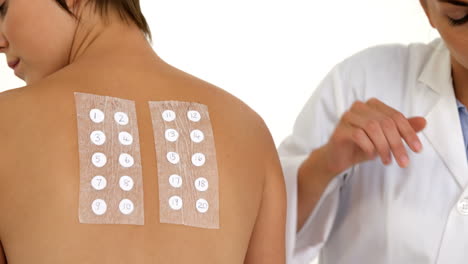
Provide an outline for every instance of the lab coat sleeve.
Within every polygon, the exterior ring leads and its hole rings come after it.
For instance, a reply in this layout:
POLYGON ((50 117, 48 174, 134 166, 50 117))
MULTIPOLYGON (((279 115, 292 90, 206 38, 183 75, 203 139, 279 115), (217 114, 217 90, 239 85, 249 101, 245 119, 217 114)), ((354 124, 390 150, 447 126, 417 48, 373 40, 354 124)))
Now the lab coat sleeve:
POLYGON ((334 68, 325 78, 308 101, 296 120, 292 134, 283 141, 278 149, 286 183, 288 200, 286 245, 288 263, 308 263, 316 257, 329 235, 333 225, 339 204, 339 192, 344 180, 344 176, 348 171, 336 176, 328 186, 314 210, 301 230, 297 234, 297 173, 300 166, 312 151, 326 144, 344 112, 348 109, 356 97, 355 90, 344 78, 343 69, 343 63, 334 68))

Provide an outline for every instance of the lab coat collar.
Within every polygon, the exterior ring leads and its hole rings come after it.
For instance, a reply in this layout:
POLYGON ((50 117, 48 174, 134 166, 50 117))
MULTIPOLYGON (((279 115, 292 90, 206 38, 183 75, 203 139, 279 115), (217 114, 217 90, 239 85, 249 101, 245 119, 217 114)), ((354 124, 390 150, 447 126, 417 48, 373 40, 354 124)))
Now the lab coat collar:
POLYGON ((451 71, 451 64, 450 53, 442 39, 438 39, 428 45, 433 46, 434 49, 428 61, 424 67, 418 79, 421 82, 425 84, 430 88, 436 92, 441 95, 447 93, 449 89, 453 89, 451 71))
POLYGON ((418 79, 422 83, 437 94, 436 100, 431 100, 427 93, 422 97, 421 103, 430 104, 428 113, 425 117, 427 121, 427 125, 423 132, 458 183, 462 189, 468 185, 468 166, 465 146, 458 111, 451 73, 451 68, 450 53, 446 47, 442 40, 438 40, 429 45, 434 45, 434 49, 432 54, 425 65, 421 74, 418 79))

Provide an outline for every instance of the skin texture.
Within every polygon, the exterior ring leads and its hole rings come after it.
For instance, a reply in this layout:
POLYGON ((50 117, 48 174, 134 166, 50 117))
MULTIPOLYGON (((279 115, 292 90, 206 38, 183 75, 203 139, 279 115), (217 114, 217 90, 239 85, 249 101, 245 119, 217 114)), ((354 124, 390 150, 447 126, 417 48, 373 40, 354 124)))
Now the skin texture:
MULTIPOLYGON (((9 7, 5 17, 0 20, 0 49, 9 59, 20 58, 22 63, 16 73, 27 82, 28 86, 0 94, 0 146, 0 259, 1 263, 105 263, 284 263, 285 194, 284 181, 273 141, 262 119, 243 103, 222 90, 172 67, 159 59, 136 26, 124 24, 114 12, 110 13, 109 24, 103 23, 102 18, 85 9, 80 9, 82 23, 78 24, 50 0, 8 0, 9 7), (144 188, 145 226, 117 225, 88 225, 78 223, 79 167, 74 91, 135 100, 139 126, 144 188), (157 172, 157 163, 148 101, 175 100, 197 102, 208 105, 215 138, 220 182, 220 230, 212 230, 159 223, 157 172)), ((68 3, 75 10, 74 2, 68 3)))
MULTIPOLYGON (((374 98, 366 102, 355 102, 349 110, 344 114, 327 144, 312 152, 300 168, 298 174, 298 230, 302 227, 319 200, 326 187, 335 176, 356 164, 380 157, 381 162, 386 165, 391 164, 393 158, 401 168, 408 167, 410 161, 402 142, 406 142, 413 152, 419 152, 423 147, 416 134, 425 128, 426 120, 422 117, 406 117, 396 110, 386 105, 377 99, 374 98)), ((432 27, 436 28, 445 42, 451 53, 452 74, 456 98, 468 106, 468 24, 453 25, 450 19, 460 20, 468 16, 468 0, 458 0, 456 4, 451 0, 420 0, 422 6, 432 27)))

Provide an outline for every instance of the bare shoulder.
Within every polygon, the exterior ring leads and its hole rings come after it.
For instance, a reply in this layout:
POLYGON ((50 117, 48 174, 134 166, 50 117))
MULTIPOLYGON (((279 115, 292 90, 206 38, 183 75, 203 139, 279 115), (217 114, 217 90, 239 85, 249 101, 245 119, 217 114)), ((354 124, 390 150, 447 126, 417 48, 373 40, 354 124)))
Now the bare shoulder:
POLYGON ((17 116, 19 109, 21 112, 22 99, 24 98, 20 95, 25 94, 22 88, 14 89, 5 91, 0 94, 0 123, 2 124, 0 127, 0 143, 2 146, 2 150, 0 150, 0 156, 6 155, 9 146, 8 142, 11 142, 11 138, 15 135, 14 131, 15 121, 15 116, 17 116))
MULTIPOLYGON (((27 147, 32 145, 27 143, 31 139, 36 139, 40 136, 39 129, 51 125, 47 123, 47 118, 42 118, 43 114, 41 104, 48 105, 43 99, 37 96, 36 87, 24 87, 10 90, 0 93, 0 143, 2 147, 0 150, 0 179, 11 173, 11 169, 14 165, 18 155, 28 151, 27 147)), ((0 184, 0 193, 2 193, 2 187, 0 184)))
POLYGON ((7 90, 1 93, 0 94, 0 119, 2 119, 2 121, 6 121, 5 119, 12 116, 14 111, 16 111, 17 107, 18 100, 22 99, 21 95, 24 95, 25 90, 23 89, 25 88, 17 88, 15 89, 7 90))
MULTIPOLYGON (((24 119, 24 116, 20 115, 31 114, 30 110, 37 105, 36 103, 41 102, 41 98, 37 97, 39 89, 43 89, 41 84, 41 86, 27 86, 9 90, 0 93, 0 119, 4 125, 6 121, 7 122, 14 122, 11 124, 18 124, 18 120, 24 119)), ((3 129, 8 129, 9 127, 2 126, 3 129)))
MULTIPOLYGON (((180 93, 191 101, 199 102, 208 106, 211 119, 215 135, 224 144, 236 144, 237 152, 241 153, 241 149, 244 145, 249 148, 249 153, 243 153, 244 156, 255 156, 264 159, 266 153, 275 156, 276 152, 275 146, 269 130, 266 124, 260 115, 248 105, 238 98, 229 93, 223 89, 183 72, 175 69, 173 73, 176 80, 175 83, 180 83, 184 86, 180 93)), ((180 86, 176 84, 172 88, 180 86)))
POLYGON ((24 91, 21 87, 17 89, 10 90, 0 93, 0 144, 3 148, 0 148, 0 182, 4 183, 0 185, 0 198, 1 200, 1 195, 6 193, 5 187, 6 189, 7 187, 4 180, 8 173, 8 167, 12 164, 11 160, 18 148, 16 136, 18 135, 18 127, 21 127, 21 122, 17 116, 22 114, 18 112, 24 111, 25 106, 23 97, 24 91))
POLYGON ((248 148, 249 152, 242 152, 239 148, 238 150, 244 157, 251 156, 252 159, 256 159, 259 166, 264 162, 268 163, 272 161, 272 157, 276 157, 276 150, 273 139, 267 126, 262 117, 249 106, 237 98, 223 90, 218 88, 208 88, 208 90, 217 89, 217 93, 209 92, 214 95, 213 102, 209 103, 210 112, 215 132, 218 131, 218 135, 222 134, 228 136, 230 140, 224 143, 234 143, 237 148, 244 146, 248 148))
POLYGON ((2 125, 0 127, 0 141, 4 147, 5 146, 3 143, 11 141, 13 136, 17 135, 14 130, 24 122, 26 114, 30 113, 31 107, 31 89, 28 87, 23 87, 5 91, 0 94, 0 121, 2 125))
MULTIPOLYGON (((14 117, 21 102, 21 95, 23 91, 20 89, 13 89, 0 93, 0 145, 2 146, 0 149, 0 210, 5 211, 5 205, 11 196, 10 179, 12 178, 10 174, 10 167, 15 165, 12 161, 13 152, 17 148, 17 144, 14 143, 17 129, 16 130, 17 124, 14 117)), ((4 251, 2 245, 4 237, 4 234, 7 229, 4 224, 5 218, 8 214, 2 214, 0 217, 0 263, 6 263, 4 251)))

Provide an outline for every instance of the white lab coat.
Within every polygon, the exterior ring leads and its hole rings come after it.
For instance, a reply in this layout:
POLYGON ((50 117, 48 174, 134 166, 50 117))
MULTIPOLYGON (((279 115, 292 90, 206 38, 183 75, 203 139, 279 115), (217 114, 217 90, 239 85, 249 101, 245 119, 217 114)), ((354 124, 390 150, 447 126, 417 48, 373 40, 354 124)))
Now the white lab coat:
POLYGON ((449 52, 442 40, 436 40, 428 45, 423 44, 382 46, 366 50, 346 60, 335 67, 324 80, 304 107, 295 124, 293 134, 283 141, 279 149, 288 191, 287 251, 288 263, 308 263, 320 254, 320 264, 457 264, 468 263, 468 197, 468 188, 468 168, 464 142, 452 81, 449 52), (379 159, 359 164, 334 178, 327 188, 317 206, 302 229, 296 235, 297 207, 297 170, 310 152, 326 143, 343 113, 357 100, 365 101, 375 96, 388 105, 400 111, 407 117, 422 116, 427 119, 427 126, 419 135, 424 148, 420 155, 409 150, 410 164, 406 169, 400 169, 394 160, 391 166, 384 166, 379 159))

